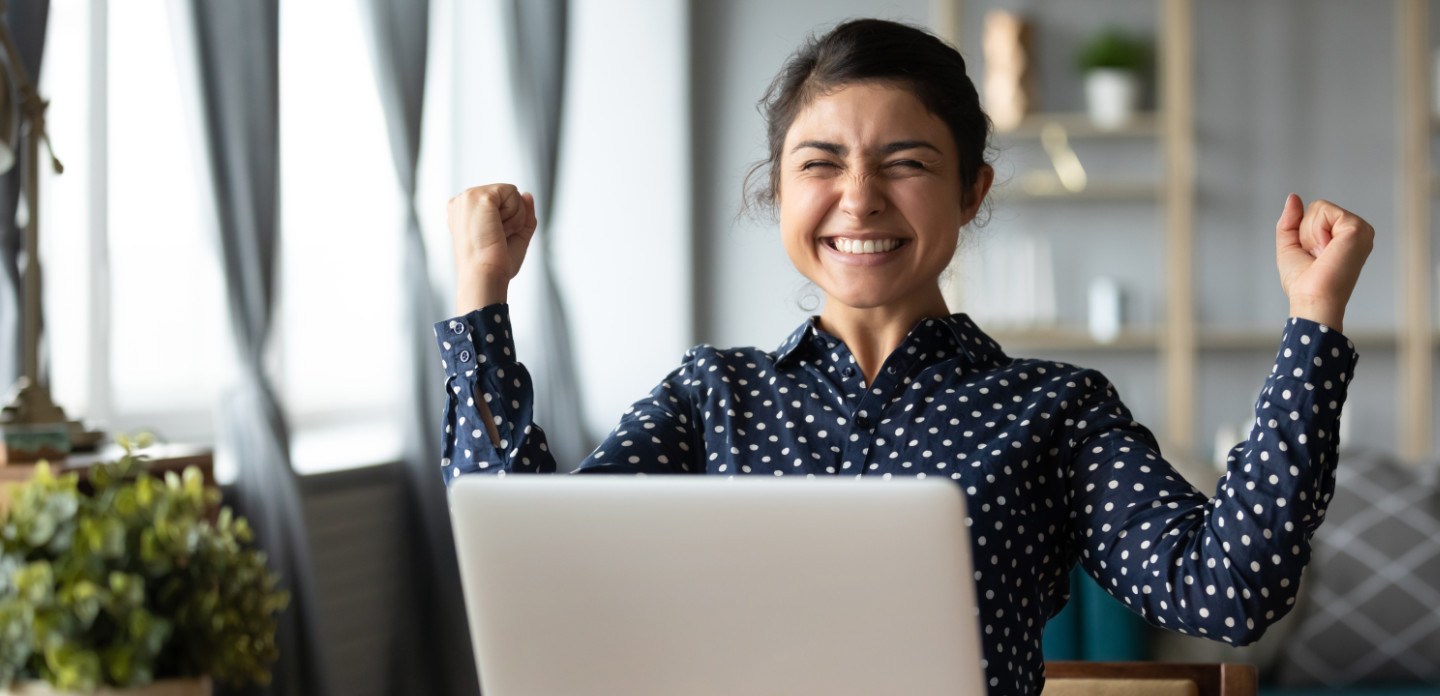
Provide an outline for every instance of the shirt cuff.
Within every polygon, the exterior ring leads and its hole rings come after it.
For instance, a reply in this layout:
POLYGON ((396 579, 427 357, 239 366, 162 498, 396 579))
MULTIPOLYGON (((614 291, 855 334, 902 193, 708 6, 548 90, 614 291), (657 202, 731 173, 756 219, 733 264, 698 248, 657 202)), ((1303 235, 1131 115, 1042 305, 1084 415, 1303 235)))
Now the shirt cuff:
POLYGON ((1319 389, 1328 394, 1342 397, 1347 391, 1358 357, 1353 341, 1327 326, 1306 319, 1292 318, 1287 322, 1281 345, 1272 372, 1278 378, 1303 381, 1306 390, 1319 389))
POLYGON ((478 367, 508 366, 516 364, 515 353, 507 303, 499 303, 480 308, 463 315, 434 324, 434 331, 442 357, 442 365, 449 376, 453 377, 463 373, 471 373, 478 367))

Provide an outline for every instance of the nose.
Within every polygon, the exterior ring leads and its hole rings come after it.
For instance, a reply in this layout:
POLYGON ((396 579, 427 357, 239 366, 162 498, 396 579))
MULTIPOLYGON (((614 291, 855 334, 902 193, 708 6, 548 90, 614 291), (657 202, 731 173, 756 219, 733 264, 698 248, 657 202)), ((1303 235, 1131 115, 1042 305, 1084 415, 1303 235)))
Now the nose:
POLYGON ((839 205, 840 211, 855 219, 861 220, 880 213, 885 209, 885 198, 874 177, 867 173, 845 177, 839 205))

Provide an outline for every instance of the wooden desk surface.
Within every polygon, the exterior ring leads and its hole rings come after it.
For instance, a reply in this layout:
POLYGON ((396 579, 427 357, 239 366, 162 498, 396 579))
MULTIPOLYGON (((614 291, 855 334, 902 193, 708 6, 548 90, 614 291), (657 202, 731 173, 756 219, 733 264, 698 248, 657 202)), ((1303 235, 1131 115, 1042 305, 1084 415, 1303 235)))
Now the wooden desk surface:
MULTIPOLYGON (((157 444, 138 452, 148 457, 148 470, 158 477, 163 477, 164 473, 172 471, 179 473, 189 466, 198 467, 207 486, 214 485, 213 462, 213 449, 204 446, 177 444, 157 444)), ((123 449, 116 445, 108 445, 93 453, 73 454, 57 464, 52 463, 52 471, 58 473, 78 472, 82 480, 86 477, 89 467, 96 462, 117 460, 124 454, 123 449)), ((7 509, 10 499, 9 489, 31 478, 36 468, 34 464, 0 465, 0 513, 7 509)))

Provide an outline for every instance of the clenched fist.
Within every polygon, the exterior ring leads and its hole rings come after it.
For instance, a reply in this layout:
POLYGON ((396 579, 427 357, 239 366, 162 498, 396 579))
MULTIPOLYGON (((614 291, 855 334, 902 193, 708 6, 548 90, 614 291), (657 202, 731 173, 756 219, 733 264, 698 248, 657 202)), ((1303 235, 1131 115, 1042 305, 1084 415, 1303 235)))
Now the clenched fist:
POLYGON ((533 196, 529 193, 521 194, 515 186, 508 184, 492 184, 468 189, 451 199, 447 207, 448 226, 451 234, 457 281, 456 313, 463 314, 487 305, 506 302, 509 282, 518 272, 537 226, 533 196))
POLYGON ((1375 232, 1367 222, 1358 216, 1328 201, 1315 200, 1306 209, 1297 195, 1289 194, 1276 228, 1277 264, 1282 285, 1290 300, 1291 315, 1324 324, 1338 331, 1342 331, 1344 311, 1365 261, 1372 250, 1375 232))

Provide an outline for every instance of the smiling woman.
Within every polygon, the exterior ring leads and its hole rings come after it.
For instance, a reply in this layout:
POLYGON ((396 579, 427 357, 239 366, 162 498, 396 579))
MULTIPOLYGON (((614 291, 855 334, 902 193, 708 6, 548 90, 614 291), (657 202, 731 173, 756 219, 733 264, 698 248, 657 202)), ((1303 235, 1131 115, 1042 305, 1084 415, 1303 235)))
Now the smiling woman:
MULTIPOLYGON (((1135 421, 1105 376, 1070 364, 1011 357, 964 314, 950 314, 937 285, 964 227, 976 219, 994 178, 985 154, 989 126, 958 52, 923 30, 887 21, 857 19, 809 41, 787 62, 762 103, 768 124, 768 185, 755 199, 779 209, 781 236, 793 266, 823 290, 826 305, 773 350, 696 346, 579 466, 580 473, 651 473, 784 476, 944 477, 960 486, 968 501, 986 675, 991 694, 1036 694, 1044 686, 1042 628, 1068 601, 1070 571, 1078 563, 1100 586, 1154 625, 1237 644, 1252 642, 1291 608, 1313 535, 1334 489, 1337 427, 1356 359, 1353 344, 1340 333, 1344 310, 1375 235, 1367 222, 1331 203, 1288 197, 1276 227, 1277 267, 1291 306, 1273 371, 1256 403, 1254 435, 1230 450, 1229 469, 1210 497, 1196 490, 1165 461, 1150 431, 1135 421)), ((506 301, 510 280, 519 272, 537 225, 533 197, 506 183, 471 188, 450 201, 448 211, 458 282, 457 317, 434 325, 447 377, 442 472, 447 483, 461 475, 552 472, 557 468, 541 428, 533 422, 534 390, 516 355, 506 301)))

